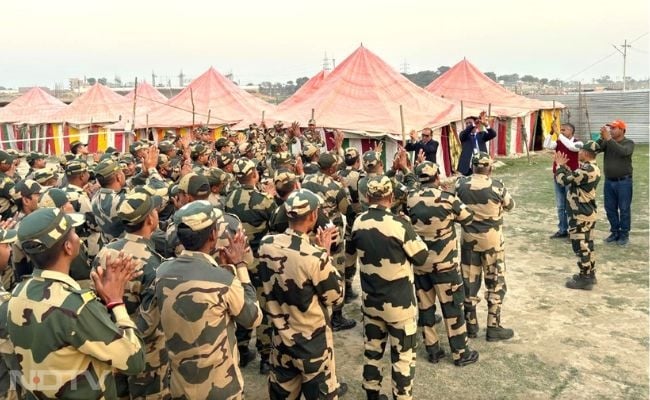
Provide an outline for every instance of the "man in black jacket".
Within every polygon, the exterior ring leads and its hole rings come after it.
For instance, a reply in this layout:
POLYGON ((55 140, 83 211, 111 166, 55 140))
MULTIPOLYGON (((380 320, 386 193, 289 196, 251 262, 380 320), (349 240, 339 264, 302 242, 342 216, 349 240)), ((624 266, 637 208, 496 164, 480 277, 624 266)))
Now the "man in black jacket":
POLYGON ((460 133, 459 137, 462 147, 462 149, 457 168, 458 172, 467 177, 472 174, 471 158, 474 153, 483 152, 488 153, 487 147, 486 143, 496 137, 496 131, 490 127, 485 112, 481 112, 480 117, 469 117, 465 119, 466 128, 460 133))
POLYGON ((432 138, 432 130, 428 128, 423 129, 421 134, 422 138, 420 141, 417 141, 417 134, 415 130, 410 131, 410 138, 409 142, 405 146, 405 150, 409 151, 415 151, 416 158, 420 150, 424 151, 426 161, 430 161, 436 164, 436 156, 439 143, 432 138))

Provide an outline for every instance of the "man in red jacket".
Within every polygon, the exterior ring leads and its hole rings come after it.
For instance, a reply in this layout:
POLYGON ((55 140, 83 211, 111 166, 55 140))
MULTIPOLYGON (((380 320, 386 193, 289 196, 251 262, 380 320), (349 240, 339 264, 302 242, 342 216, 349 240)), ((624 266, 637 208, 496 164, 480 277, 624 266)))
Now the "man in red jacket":
MULTIPOLYGON (((559 135, 556 131, 556 125, 553 123, 551 134, 547 136, 544 142, 544 148, 550 149, 564 154, 568 159, 567 165, 572 170, 577 170, 579 166, 578 157, 578 153, 583 144, 574 137, 575 127, 570 123, 566 123, 561 125, 559 135)), ((558 219, 558 231, 551 236, 551 239, 564 238, 569 238, 568 227, 568 221, 566 209, 566 188, 554 181, 558 219)), ((557 166, 554 160, 553 167, 553 175, 556 172, 557 166)))

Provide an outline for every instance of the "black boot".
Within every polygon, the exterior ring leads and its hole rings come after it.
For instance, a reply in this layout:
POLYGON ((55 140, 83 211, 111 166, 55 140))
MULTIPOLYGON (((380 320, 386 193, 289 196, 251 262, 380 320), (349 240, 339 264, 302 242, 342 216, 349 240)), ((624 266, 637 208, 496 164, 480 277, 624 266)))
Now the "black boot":
POLYGON ((442 318, 443 319, 440 315, 434 313, 434 325, 438 324, 438 323, 442 322, 442 318))
POLYGON ((343 382, 339 382, 339 385, 337 389, 337 396, 340 397, 341 397, 346 394, 348 390, 348 386, 347 384, 343 382))
POLYGON ((344 300, 345 304, 349 304, 350 303, 354 300, 358 298, 359 294, 353 291, 351 283, 346 283, 345 290, 344 300))
POLYGON ((477 362, 479 358, 479 354, 478 351, 467 348, 463 353, 459 359, 453 361, 456 366, 462 367, 476 362, 477 362))
MULTIPOLYGON (((586 279, 591 281, 592 284, 595 285, 597 284, 597 280, 595 274, 596 273, 592 271, 591 273, 585 275, 586 279)), ((577 280, 580 276, 580 274, 574 274, 572 278, 573 280, 577 280)))
POLYGON ((592 279, 586 275, 581 274, 578 275, 571 278, 573 279, 568 280, 565 285, 568 288, 573 289, 592 290, 594 283, 592 279))
POLYGON ((434 363, 438 363, 441 359, 445 357, 445 353, 443 349, 441 349, 438 343, 437 344, 430 346, 426 346, 426 350, 428 354, 428 358, 429 362, 434 363))
POLYGON ((380 394, 380 392, 375 390, 366 390, 366 392, 367 400, 388 400, 388 397, 384 394, 380 394))
POLYGON ((488 327, 486 333, 486 341, 493 341, 508 340, 514 336, 514 330, 500 326, 494 327, 488 327))
POLYGON ((263 355, 261 356, 259 373, 263 375, 267 375, 270 373, 271 367, 269 360, 269 355, 263 355))
POLYGON ((238 346, 238 348, 240 356, 239 366, 242 368, 246 367, 249 363, 255 359, 256 355, 256 351, 254 350, 250 350, 248 346, 238 346))
POLYGON ((332 316, 332 328, 335 332, 354 328, 356 325, 356 321, 343 317, 342 310, 334 310, 332 316))

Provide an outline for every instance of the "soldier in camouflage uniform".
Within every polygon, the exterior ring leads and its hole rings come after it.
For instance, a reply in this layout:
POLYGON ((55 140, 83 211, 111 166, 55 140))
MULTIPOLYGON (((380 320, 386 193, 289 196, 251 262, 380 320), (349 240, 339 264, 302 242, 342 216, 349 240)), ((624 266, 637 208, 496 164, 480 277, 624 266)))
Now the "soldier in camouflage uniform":
POLYGON ((312 174, 317 173, 320 169, 318 164, 318 160, 320 156, 320 150, 316 146, 308 142, 303 145, 302 150, 302 156, 304 165, 304 169, 306 174, 312 174))
POLYGON ((512 210, 515 204, 503 183, 490 177, 492 169, 492 160, 486 152, 479 152, 472 156, 473 174, 467 177, 461 177, 456 184, 456 195, 475 214, 472 222, 462 227, 461 244, 461 267, 465 289, 465 312, 468 337, 473 338, 477 336, 479 328, 476 311, 476 306, 480 300, 478 295, 483 277, 486 288, 485 295, 488 307, 486 339, 490 341, 507 340, 514 336, 514 330, 502 327, 500 322, 501 306, 507 290, 505 278, 505 257, 504 238, 502 230, 503 212, 512 210))
MULTIPOLYGON (((255 187, 259 180, 259 175, 256 169, 254 162, 243 157, 234 164, 233 171, 241 186, 230 193, 226 200, 225 211, 234 214, 240 219, 255 259, 249 266, 250 279, 257 290, 259 303, 264 311, 264 300, 262 294, 262 286, 257 269, 258 248, 262 237, 268 233, 268 224, 276 208, 272 197, 259 191, 255 187)), ((257 339, 256 346, 261 356, 260 373, 268 373, 270 369, 269 359, 270 349, 270 327, 265 314, 262 323, 256 331, 257 339)), ((238 343, 242 353, 247 351, 252 332, 240 328, 237 333, 238 337, 238 343)))
POLYGON ((580 271, 565 283, 568 288, 577 289, 591 290, 597 282, 595 272, 593 232, 597 218, 596 191, 601 175, 600 170, 596 163, 596 153, 600 148, 596 142, 589 140, 579 151, 580 168, 572 172, 567 165, 567 158, 563 153, 557 152, 555 156, 558 167, 555 174, 556 180, 560 185, 567 187, 567 198, 569 221, 569 232, 573 250, 579 258, 578 265, 580 271))
MULTIPOLYGON (((14 400, 18 398, 17 391, 17 382, 10 372, 16 368, 13 346, 10 340, 6 329, 7 325, 7 316, 8 302, 12 295, 7 291, 0 284, 0 399, 14 400)), ((5 227, 0 227, 0 271, 9 268, 10 256, 12 245, 17 239, 17 232, 13 229, 8 229, 6 224, 1 225, 5 227)))
POLYGON ((316 122, 313 118, 308 121, 308 127, 302 134, 301 140, 303 147, 307 143, 313 144, 317 148, 322 148, 325 144, 323 138, 320 131, 316 127, 316 122))
POLYGON ((36 170, 42 169, 46 167, 46 160, 47 156, 43 154, 36 152, 31 152, 26 156, 26 161, 29 166, 29 168, 25 176, 25 179, 30 179, 34 180, 34 174, 36 170))
POLYGON ((58 177, 58 173, 54 168, 50 167, 47 167, 34 171, 33 175, 33 179, 40 184, 45 187, 50 187, 57 186, 58 177))
MULTIPOLYGON (((345 169, 341 170, 338 174, 342 178, 342 182, 350 197, 351 205, 354 215, 354 219, 361 212, 361 208, 359 196, 359 182, 361 178, 365 176, 365 172, 360 168, 360 154, 356 148, 347 148, 344 155, 345 169)), ((356 274, 356 258, 351 255, 348 250, 350 247, 349 242, 351 238, 351 231, 353 223, 346 224, 345 239, 346 243, 345 268, 345 280, 346 284, 345 291, 345 302, 349 303, 358 297, 358 294, 353 291, 352 287, 352 283, 356 274)))
POLYGON ((208 200, 213 206, 223 210, 225 209, 225 197, 221 195, 221 194, 228 183, 229 183, 230 175, 218 168, 214 167, 211 168, 206 176, 210 186, 210 193, 208 197, 208 200))
MULTIPOLYGON (((123 300, 130 318, 136 322, 140 307, 148 309, 154 295, 154 285, 156 271, 163 260, 162 256, 156 252, 151 237, 158 226, 158 209, 162 203, 162 199, 158 196, 152 196, 142 191, 133 191, 128 194, 120 205, 117 216, 124 223, 126 232, 124 236, 104 246, 95 259, 93 265, 95 269, 106 262, 106 257, 115 257, 121 252, 131 255, 134 259, 137 270, 142 270, 142 275, 127 283, 124 294, 123 300)), ((143 338, 145 346, 145 367, 144 371, 136 375, 128 377, 120 374, 116 376, 119 397, 128 396, 133 399, 150 397, 164 398, 169 396, 169 383, 167 378, 169 371, 169 362, 165 345, 164 335, 159 328, 153 330, 149 336, 143 338)))
POLYGON ((200 399, 241 399, 243 392, 243 379, 238 366, 239 356, 234 338, 235 322, 250 329, 260 324, 262 313, 256 299, 255 290, 250 282, 246 264, 240 257, 245 251, 245 239, 241 233, 235 235, 228 247, 219 251, 220 263, 210 255, 216 250, 218 236, 217 231, 218 218, 217 211, 208 201, 195 201, 184 206, 176 212, 174 219, 178 229, 178 236, 185 249, 178 258, 162 263, 156 272, 155 295, 148 310, 142 310, 137 324, 146 338, 160 324, 164 333, 171 366, 170 392, 173 398, 200 399))
POLYGON ((462 366, 477 362, 479 353, 468 348, 463 304, 464 300, 463 282, 458 262, 458 254, 456 234, 454 222, 464 225, 472 221, 473 214, 454 194, 440 190, 439 167, 432 162, 426 161, 419 164, 415 171, 421 186, 410 193, 407 202, 408 214, 415 231, 426 243, 429 250, 426 264, 414 268, 416 292, 419 312, 418 325, 422 327, 424 341, 430 362, 437 363, 445 354, 439 344, 439 339, 435 329, 435 301, 437 297, 441 305, 452 355, 455 365, 462 366))
POLYGON ((335 228, 320 231, 315 244, 311 243, 308 234, 314 227, 318 218, 318 210, 322 200, 308 189, 301 189, 292 193, 283 204, 289 219, 289 227, 285 232, 263 237, 259 250, 259 272, 266 299, 266 309, 273 327, 273 346, 271 356, 272 369, 269 379, 269 398, 274 399, 299 399, 303 394, 306 399, 326 398, 333 399, 345 392, 347 385, 339 391, 335 372, 334 343, 329 311, 330 307, 342 304, 342 279, 332 262, 328 252, 335 228))
MULTIPOLYGON (((345 241, 344 243, 345 224, 352 224, 354 220, 354 212, 351 207, 349 197, 342 184, 334 178, 337 168, 336 157, 330 153, 326 153, 321 155, 318 162, 320 169, 316 174, 306 175, 301 187, 308 189, 322 197, 324 201, 322 208, 325 214, 338 229, 338 236, 337 245, 331 254, 333 262, 340 274, 344 277, 346 264, 345 241)), ((356 326, 356 321, 343 317, 342 310, 343 304, 334 308, 332 319, 332 324, 335 331, 350 329, 356 326)))
MULTIPOLYGON (((15 218, 17 223, 16 228, 18 230, 24 218, 38 209, 38 202, 41 195, 44 191, 43 187, 35 181, 31 180, 19 180, 12 189, 12 195, 14 203, 18 206, 19 211, 15 218)), ((3 283, 7 289, 13 290, 15 284, 21 281, 23 276, 31 274, 34 267, 23 250, 19 242, 15 241, 12 246, 12 261, 13 275, 11 280, 3 283)))
POLYGON ((11 195, 11 190, 15 183, 14 176, 16 175, 15 170, 16 168, 14 164, 15 157, 3 150, 0 150, 0 217, 4 220, 14 216, 18 208, 13 203, 11 195))
POLYGON ((192 167, 193 171, 199 174, 204 174, 209 167, 209 159, 210 153, 209 148, 203 142, 199 142, 191 146, 191 153, 192 167))
POLYGON ((7 330, 17 356, 21 386, 27 393, 27 398, 116 398, 115 380, 112 372, 116 370, 128 374, 141 372, 144 365, 143 345, 122 301, 124 284, 138 274, 131 260, 123 256, 112 260, 93 275, 97 295, 92 291, 82 289, 68 274, 71 262, 78 254, 80 241, 73 228, 84 222, 79 214, 65 214, 58 209, 42 208, 25 217, 18 231, 18 238, 22 247, 38 267, 30 278, 23 281, 16 288, 8 305, 7 330))
POLYGON ((368 151, 363 154, 363 167, 365 172, 365 176, 361 177, 358 182, 358 188, 359 212, 367 211, 369 206, 367 194, 367 185, 369 180, 374 177, 384 175, 384 168, 380 153, 373 151, 368 151))
POLYGON ((414 283, 413 266, 422 266, 425 262, 428 254, 426 245, 416 233, 408 220, 397 216, 390 211, 390 206, 393 200, 392 183, 388 177, 383 176, 370 178, 367 185, 370 208, 358 216, 354 223, 351 242, 352 252, 359 258, 361 285, 363 295, 364 353, 363 386, 369 399, 379 399, 382 379, 382 360, 387 341, 390 345, 392 365, 392 393, 394 399, 412 399, 412 382, 415 371, 417 319, 417 307, 414 283))

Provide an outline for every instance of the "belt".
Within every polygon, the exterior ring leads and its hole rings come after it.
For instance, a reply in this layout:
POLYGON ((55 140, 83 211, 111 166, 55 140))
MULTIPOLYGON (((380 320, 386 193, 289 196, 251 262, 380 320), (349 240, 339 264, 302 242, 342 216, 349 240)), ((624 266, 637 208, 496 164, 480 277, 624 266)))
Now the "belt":
POLYGON ((612 181, 621 181, 629 179, 632 179, 632 175, 625 175, 625 176, 614 178, 606 178, 607 180, 612 181))

